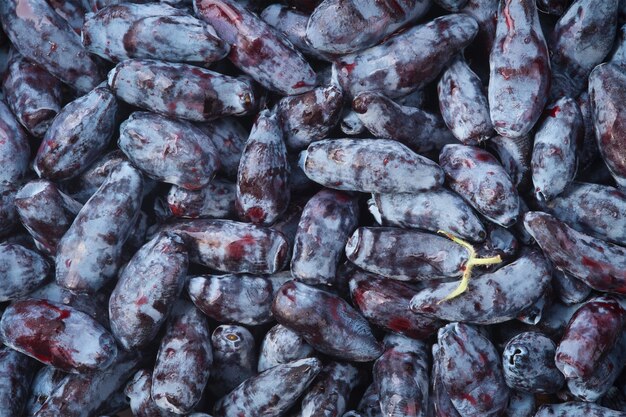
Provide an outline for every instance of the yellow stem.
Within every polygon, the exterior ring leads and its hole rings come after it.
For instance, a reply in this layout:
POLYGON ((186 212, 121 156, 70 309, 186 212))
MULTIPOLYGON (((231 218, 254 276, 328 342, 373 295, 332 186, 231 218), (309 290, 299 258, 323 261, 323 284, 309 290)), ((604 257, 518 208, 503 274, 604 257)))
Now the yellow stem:
POLYGON ((467 290, 471 276, 472 269, 475 266, 496 264, 502 262, 502 258, 498 255, 494 257, 484 258, 477 258, 474 247, 469 243, 445 231, 440 230, 437 232, 444 235, 456 243, 464 247, 468 250, 468 260, 460 282, 456 289, 449 294, 443 299, 438 302, 438 304, 457 297, 462 294, 467 290))

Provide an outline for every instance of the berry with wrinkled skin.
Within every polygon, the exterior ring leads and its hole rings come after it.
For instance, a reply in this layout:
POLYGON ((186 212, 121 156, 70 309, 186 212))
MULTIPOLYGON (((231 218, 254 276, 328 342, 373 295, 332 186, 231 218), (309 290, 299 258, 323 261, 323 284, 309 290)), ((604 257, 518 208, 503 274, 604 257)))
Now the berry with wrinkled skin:
POLYGON ((208 384, 207 389, 211 391, 215 398, 220 398, 231 391, 242 383, 256 374, 257 360, 254 337, 245 327, 233 325, 221 325, 215 329, 211 337, 213 353, 213 363, 211 369, 211 377, 208 384))
POLYGON ((231 47, 228 59, 236 66, 266 88, 287 95, 299 94, 310 90, 315 86, 316 74, 305 59, 281 33, 262 20, 255 14, 233 0, 194 0, 194 10, 197 16, 204 20, 214 27, 218 35, 231 47))
POLYGON ((539 20, 535 0, 502 0, 499 7, 495 41, 490 56, 490 72, 488 94, 491 118, 495 129, 500 135, 508 137, 519 137, 528 134, 540 116, 546 101, 550 84, 550 64, 548 51, 539 20))
POLYGON ((309 44, 314 48, 330 54, 344 54, 364 49, 374 45, 399 29, 417 20, 429 10, 431 5, 431 0, 387 1, 326 0, 317 6, 310 17, 306 30, 306 37, 309 44))
POLYGON ((246 77, 231 77, 201 68, 185 64, 168 63, 154 60, 125 60, 108 73, 108 83, 112 91, 122 100, 132 105, 167 116, 202 122, 229 115, 247 115, 256 108, 256 99, 251 80, 246 77))
POLYGON ((428 23, 415 26, 389 39, 378 45, 362 51, 340 57, 332 64, 345 95, 352 97, 363 91, 379 91, 391 98, 405 95, 424 86, 435 79, 439 73, 455 54, 471 43, 478 30, 478 25, 473 18, 465 14, 453 14, 438 18, 428 23))
POLYGON ((117 125, 116 120, 118 109, 118 104, 114 95, 105 85, 101 85, 88 93, 65 106, 55 118, 44 136, 34 161, 34 168, 39 177, 54 180, 65 180, 76 177, 86 170, 101 154, 108 147, 117 125))
POLYGON ((525 254, 514 262, 495 271, 473 278, 469 283, 469 287, 467 291, 455 298, 442 301, 458 284, 454 282, 440 283, 433 287, 422 290, 413 297, 410 304, 411 310, 417 313, 449 321, 460 321, 479 324, 491 324, 504 322, 514 318, 538 300, 546 290, 551 280, 551 270, 542 254, 536 250, 525 254))
POLYGON ((260 349, 257 368, 258 372, 262 372, 270 368, 293 361, 312 356, 314 352, 313 348, 309 345, 295 332, 282 325, 277 324, 268 331, 265 335, 260 349))
POLYGON ((481 80, 470 68, 462 57, 457 57, 442 74, 437 86, 439 105, 444 121, 457 139, 467 145, 475 145, 495 135, 489 112, 489 105, 481 80))
POLYGON ((316 378, 309 388, 308 392, 302 397, 301 409, 299 417, 341 417, 346 410, 346 405, 353 389, 359 384, 362 379, 358 368, 349 363, 332 361, 326 364, 316 378))
POLYGON ((534 417, 624 417, 624 412, 612 410, 593 403, 573 402, 574 401, 565 403, 544 405, 539 408, 534 417))
POLYGON ((616 344, 622 332, 622 328, 625 322, 626 314, 616 299, 609 297, 596 297, 587 302, 576 311, 568 325, 556 351, 556 365, 567 378, 578 377, 587 377, 595 371, 599 362, 616 344))
POLYGON ((24 415, 29 416, 35 415, 37 412, 52 393, 61 385, 68 374, 51 366, 43 366, 33 377, 24 411, 24 415))
POLYGON ((236 187, 236 208, 241 218, 246 221, 261 225, 270 225, 287 210, 290 198, 289 186, 290 166, 287 157, 287 150, 283 138, 283 134, 279 118, 265 109, 258 116, 253 126, 242 153, 238 173, 236 187))
POLYGON ((160 228, 164 231, 170 231, 181 234, 187 243, 191 262, 198 263, 220 271, 234 273, 271 274, 280 271, 285 264, 289 248, 288 242, 283 234, 272 229, 228 220, 221 220, 198 219, 173 223, 160 228))
POLYGON ((366 362, 378 358, 382 353, 382 348, 374 337, 366 320, 343 299, 335 295, 295 281, 289 281, 280 288, 273 301, 272 312, 279 323, 292 330, 302 337, 314 348, 318 351, 339 359, 358 362, 366 362), (333 323, 330 327, 327 323, 333 323))
POLYGON ((439 350, 438 359, 442 370, 441 375, 442 384, 449 396, 452 403, 463 417, 479 417, 498 416, 507 407, 509 396, 509 390, 504 380, 500 356, 491 342, 473 327, 460 323, 451 323, 439 330, 438 339, 439 350))
POLYGON ((533 141, 531 137, 526 135, 516 138, 510 138, 502 136, 496 136, 488 141, 488 145, 497 155, 505 171, 506 171, 514 185, 519 189, 524 189, 530 185, 531 173, 531 165, 530 165, 533 146, 533 141))
POLYGON ((461 276, 469 258, 468 250, 445 237, 413 230, 385 227, 361 227, 356 230, 347 242, 345 250, 347 258, 353 263, 364 270, 387 277, 403 281, 416 281, 461 276))
POLYGON ((97 411, 104 405, 110 396, 118 392, 139 367, 140 359, 137 354, 124 352, 120 354, 113 364, 100 372, 81 375, 72 374, 67 376, 57 389, 53 391, 47 400, 33 417, 90 417, 96 415, 97 411))
POLYGON ((328 134, 337 124, 341 115, 343 99, 343 92, 336 86, 330 85, 316 88, 308 92, 295 96, 282 97, 277 106, 277 113, 281 121, 287 147, 293 151, 299 151, 304 149, 311 143, 325 138, 328 134))
POLYGON ((111 329, 113 334, 123 347, 128 350, 146 347, 156 336, 159 330, 167 318, 175 301, 181 294, 186 278, 188 262, 186 249, 183 241, 178 235, 167 233, 160 233, 138 250, 130 261, 125 266, 111 295, 109 302, 109 315, 111 319, 111 329))
POLYGON ((271 4, 261 12, 260 17, 270 25, 279 31, 303 54, 321 60, 328 61, 332 61, 332 55, 317 50, 307 42, 306 35, 307 25, 309 21, 309 14, 300 11, 284 5, 278 4, 271 4))
POLYGON ((188 218, 192 219, 201 218, 232 218, 235 214, 236 185, 229 181, 218 178, 214 178, 209 184, 198 190, 188 190, 174 185, 170 189, 166 197, 166 203, 168 209, 175 218, 188 218))
POLYGON ((541 204, 542 209, 578 231, 617 244, 626 245, 626 194, 618 189, 606 185, 577 182, 572 182, 559 196, 548 202, 541 204))
POLYGON ((621 127, 626 116, 623 105, 624 101, 624 93, 626 86, 626 75, 619 66, 606 63, 596 67, 589 76, 589 93, 597 143, 601 155, 612 176, 620 187, 626 187, 626 134, 621 127))
POLYGON ((524 217, 524 224, 526 228, 540 246, 547 258, 551 260, 555 267, 579 279, 592 288, 599 291, 626 294, 626 249, 576 231, 547 213, 537 212, 528 212, 524 217))
POLYGON ((156 114, 145 112, 133 112, 128 119, 121 124, 118 146, 133 164, 148 176, 158 181, 173 184, 189 190, 199 190, 210 182, 219 166, 218 152, 205 134, 187 121, 167 118, 156 114))
POLYGON ((438 328, 442 326, 443 322, 425 315, 412 313, 409 309, 409 303, 412 297, 418 293, 416 289, 405 283, 390 279, 384 278, 358 270, 355 270, 350 276, 349 284, 351 297, 354 305, 370 323, 387 331, 416 339, 425 339, 435 332, 438 328))
POLYGON ((482 241, 486 236, 485 226, 467 203, 456 194, 443 188, 413 194, 405 193, 381 194, 374 194, 369 201, 369 210, 380 225, 420 229, 434 232, 445 230, 461 238, 476 242, 482 241), (440 215, 445 212, 445 216, 440 215))
POLYGON ((41 67, 29 61, 23 57, 19 55, 13 57, 8 67, 2 87, 8 104, 18 120, 32 136, 42 137, 50 126, 54 117, 59 113, 62 107, 62 85, 60 81, 41 67))
POLYGON ((11 243, 0 243, 0 288, 0 302, 4 302, 21 298, 27 295, 43 285, 49 278, 50 265, 46 259, 37 252, 26 248, 20 245, 11 243))
POLYGON ((534 190, 542 200, 550 200, 559 195, 573 180, 577 170, 577 158, 578 148, 582 144, 584 135, 582 114, 576 102, 568 97, 564 97, 546 108, 546 116, 539 126, 535 134, 531 165, 534 190))
POLYGON ((490 153, 476 147, 461 145, 446 145, 442 150, 439 156, 439 162, 446 174, 450 188, 461 196, 481 214, 495 223, 505 227, 513 225, 517 220, 519 213, 519 195, 510 178, 504 169, 490 153))
POLYGON ((422 153, 438 150, 445 145, 456 141, 439 116, 422 110, 418 108, 398 104, 389 98, 377 92, 368 91, 357 94, 352 102, 353 110, 364 125, 375 137, 392 139, 404 144, 415 152, 422 153))
POLYGON ((116 275, 120 265, 122 248, 132 231, 138 216, 142 199, 143 179, 142 174, 127 162, 121 162, 110 174, 108 178, 85 204, 68 230, 58 244, 56 259, 56 283, 76 292, 96 292, 116 275))
POLYGON ((617 28, 617 16, 619 0, 607 0, 597 3, 592 0, 575 0, 554 26, 550 48, 553 77, 553 93, 557 92, 572 97, 577 96, 584 88, 589 74, 596 65, 600 64, 611 50, 613 45, 617 28))
POLYGON ((563 303, 568 305, 575 304, 585 301, 591 292, 591 288, 581 281, 561 271, 555 269, 553 272, 552 286, 559 300, 563 303))
POLYGON ((425 417, 429 399, 429 370, 430 364, 428 350, 426 343, 397 335, 387 335, 384 340, 386 349, 382 356, 375 361, 373 368, 373 378, 379 397, 379 403, 384 416, 425 417))
POLYGON ((130 399, 130 408, 134 416, 139 417, 173 417, 178 415, 159 408, 154 402, 151 397, 152 373, 147 370, 143 369, 136 372, 129 381, 124 390, 124 394, 130 399))
POLYGON ((359 215, 358 199, 344 192, 334 190, 324 189, 309 199, 302 212, 295 237, 293 253, 291 260, 291 272, 294 278, 311 285, 328 284, 334 280, 337 272, 337 268, 344 252, 345 245, 358 223, 359 215))
POLYGON ((152 378, 151 395, 157 406, 177 414, 189 413, 200 400, 205 387, 209 379, 209 372, 213 359, 210 338, 209 327, 205 317, 190 303, 181 301, 174 307, 169 319, 157 356, 152 378))
POLYGON ((22 415, 29 396, 29 389, 34 375, 37 368, 35 362, 27 356, 4 346, 0 351, 0 402, 3 406, 0 410, 0 417, 13 417, 22 415))
POLYGON ((269 323, 273 320, 271 307, 274 297, 280 286, 292 277, 288 273, 265 276, 243 275, 208 275, 189 278, 187 290, 192 302, 206 315, 219 322, 232 323, 238 323, 251 326, 269 323))
POLYGON ((164 61, 194 63, 206 65, 224 58, 229 53, 229 47, 217 35, 211 26, 181 10, 162 3, 142 4, 123 3, 104 8, 94 14, 88 14, 82 29, 82 43, 88 51, 110 61, 117 62, 127 59, 156 59, 164 61))
POLYGON ((56 255, 56 248, 58 243, 69 228, 75 217, 83 206, 59 190, 53 182, 46 180, 33 180, 20 189, 15 196, 14 203, 23 226, 27 229, 33 238, 38 249, 47 254, 56 255))
POLYGON ((555 343, 542 333, 534 332, 524 332, 509 340, 504 348, 502 360, 505 380, 509 386, 513 389, 531 393, 556 393, 565 384, 565 379, 555 364, 554 358, 556 347, 555 343))
POLYGON ((442 169, 432 161, 415 153, 400 143, 392 140, 378 139, 328 139, 312 143, 300 156, 300 166, 310 179, 329 188, 352 191, 382 193, 405 192, 417 192, 437 188, 443 184, 444 176, 442 169))
POLYGON ((98 323, 88 315, 71 307, 45 300, 29 299, 14 302, 5 311, 0 322, 0 332, 6 345, 39 361, 65 371, 75 373, 85 373, 89 371, 106 369, 115 360, 118 353, 114 338, 98 323))
POLYGON ((45 0, 7 0, 0 3, 0 20, 5 32, 16 49, 25 57, 29 58, 65 83, 84 93, 96 87, 102 79, 99 69, 82 45, 79 37, 65 20, 52 9, 45 0))
POLYGON ((198 123, 195 125, 207 135, 217 151, 219 156, 220 164, 218 171, 224 175, 229 179, 235 179, 239 168, 241 154, 248 137, 248 132, 234 117, 223 117, 207 123, 198 123))
POLYGON ((276 366, 248 379, 228 394, 217 401, 212 414, 216 417, 228 417, 232 416, 245 417, 268 417, 272 415, 283 415, 307 389, 314 379, 320 372, 322 368, 321 362, 315 358, 307 358, 276 366))

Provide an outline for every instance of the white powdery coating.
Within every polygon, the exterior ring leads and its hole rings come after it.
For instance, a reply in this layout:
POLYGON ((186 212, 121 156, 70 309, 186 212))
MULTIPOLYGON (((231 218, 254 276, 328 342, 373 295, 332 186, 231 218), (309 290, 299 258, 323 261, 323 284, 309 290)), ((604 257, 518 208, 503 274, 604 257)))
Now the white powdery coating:
POLYGON ((208 185, 197 191, 185 190, 184 188, 173 186, 167 194, 167 203, 175 217, 188 218, 226 218, 230 217, 234 214, 235 206, 236 187, 234 183, 218 178, 214 178, 208 185))
POLYGON ((49 266, 43 257, 37 253, 19 245, 4 243, 0 245, 0 302, 4 302, 28 295, 33 290, 42 285, 48 277, 49 266))
POLYGON ((145 112, 134 112, 129 118, 120 125, 120 135, 118 141, 118 146, 133 163, 147 175, 161 182, 169 183, 189 189, 199 189, 210 182, 219 164, 217 151, 205 134, 187 121, 170 119, 163 116, 145 112))
POLYGON ((11 111, 4 102, 0 102, 0 164, 3 168, 0 172, 0 182, 7 183, 14 183, 22 179, 28 170, 30 149, 28 137, 11 112, 11 111))
POLYGON ((333 58, 327 55, 322 52, 317 50, 310 45, 307 40, 306 35, 307 24, 310 17, 306 14, 293 9, 285 5, 276 4, 272 4, 263 10, 260 16, 263 20, 273 27, 282 32, 293 45, 299 49, 304 54, 309 55, 317 59, 331 62, 333 58))
POLYGON ((539 127, 535 135, 533 152, 531 162, 533 183, 536 191, 544 200, 550 200, 560 194, 574 178, 577 168, 577 143, 582 142, 583 124, 582 114, 575 101, 567 97, 563 97, 546 110, 550 113, 539 127))
POLYGON ((99 324, 86 314, 67 306, 43 300, 25 300, 14 303, 10 308, 6 310, 0 323, 0 331, 6 345, 20 352, 33 357, 46 364, 55 364, 59 369, 63 365, 64 371, 74 373, 80 373, 86 370, 105 369, 115 360, 118 351, 112 336, 99 324), (46 343, 51 346, 49 356, 42 352, 40 347, 30 345, 32 340, 36 340, 40 343, 46 343), (42 330, 56 328, 60 329, 53 333, 43 334, 42 330))
POLYGON ((210 369, 213 359, 208 324, 205 317, 190 303, 181 301, 174 309, 164 337, 158 352, 152 379, 151 396, 159 407, 178 414, 188 413, 200 400, 204 389, 209 379, 210 369))
POLYGON ((25 56, 34 60, 52 74, 69 85, 84 93, 92 89, 100 82, 98 66, 91 59, 81 43, 80 37, 74 32, 68 23, 49 6, 47 2, 38 0, 21 0, 19 1, 4 1, 0 3, 0 14, 3 18, 3 26, 5 31, 15 47, 25 56))
POLYGON ((469 67, 463 59, 457 58, 443 74, 438 84, 439 107, 445 123, 459 141, 465 144, 473 144, 490 138, 494 133, 490 117, 488 100, 484 93, 481 80, 469 67))
POLYGON ((311 356, 314 351, 312 347, 309 345, 296 333, 282 325, 278 324, 268 331, 264 337, 259 355, 257 371, 261 372, 278 365, 305 358, 311 356))
POLYGON ((101 155, 108 145, 116 127, 118 104, 114 94, 105 86, 101 85, 65 106, 54 119, 44 137, 34 162, 34 170, 40 177, 44 177, 54 180, 63 180, 75 177, 88 168, 91 163, 101 155))
POLYGON ((469 44, 478 31, 478 25, 472 17, 462 14, 454 14, 438 18, 426 24, 416 26, 381 44, 359 52, 343 56, 333 64, 337 69, 337 76, 346 94, 353 97, 364 91, 379 91, 391 98, 403 96, 425 85, 434 79, 456 51, 469 44))
POLYGON ((184 64, 177 64, 148 60, 128 60, 120 63, 108 73, 108 84, 118 97, 131 104, 159 113, 196 121, 206 121, 219 116, 247 114, 255 100, 250 79, 229 77, 212 71, 184 64), (204 111, 208 100, 213 101, 210 107, 215 109, 209 112, 204 111), (209 98, 208 87, 213 91, 209 98))
POLYGON ((330 139, 312 143, 305 153, 301 153, 302 169, 310 179, 327 187, 342 190, 365 192, 417 192, 437 187, 443 183, 443 173, 440 167, 432 161, 413 152, 407 147, 395 141, 386 139, 330 139))
POLYGON ((178 62, 196 62, 209 63, 224 57, 229 50, 217 36, 211 26, 189 15, 183 10, 163 4, 127 4, 109 6, 95 14, 91 13, 86 15, 86 20, 82 32, 82 40, 88 51, 109 60, 118 61, 131 58, 150 58, 178 62))
POLYGON ((315 48, 328 53, 343 54, 365 48, 375 44, 404 25, 416 20, 428 11, 431 5, 429 0, 402 1, 398 2, 389 1, 375 2, 368 2, 349 0, 327 0, 315 9, 309 19, 306 31, 306 37, 309 43, 315 48))
POLYGON ((497 132, 503 136, 516 137, 526 135, 534 125, 541 114, 548 94, 550 67, 548 51, 539 20, 538 14, 534 0, 502 0, 500 4, 494 46, 490 55, 490 79, 488 93, 491 119, 497 132))
POLYGON ((109 176, 103 184, 81 209, 70 228, 59 242, 56 259, 56 279, 59 284, 67 288, 76 290, 99 289, 105 282, 116 274, 119 267, 122 246, 128 237, 139 213, 143 187, 143 179, 140 172, 126 162, 122 162, 109 176))
POLYGON ((486 235, 485 228, 478 217, 464 200, 456 194, 443 188, 438 190, 426 191, 415 194, 406 193, 388 194, 374 194, 370 204, 370 211, 381 225, 388 225, 409 228, 425 229, 434 232, 441 230, 452 233, 461 238, 477 242, 483 240, 486 235), (440 215, 445 212, 445 216, 440 215))
POLYGON ((502 371, 501 358, 493 344, 473 327, 462 323, 452 323, 438 330, 438 343, 439 347, 438 360, 442 370, 440 374, 442 382, 455 408, 459 410, 459 414, 468 417, 488 417, 499 416, 508 404, 509 390, 505 383, 502 371))
POLYGON ((252 12, 233 0, 194 0, 194 10, 198 16, 212 25, 220 37, 230 44, 236 52, 229 55, 229 59, 239 68, 266 88, 288 95, 299 94, 310 90, 316 85, 316 74, 302 55, 287 38, 252 12))

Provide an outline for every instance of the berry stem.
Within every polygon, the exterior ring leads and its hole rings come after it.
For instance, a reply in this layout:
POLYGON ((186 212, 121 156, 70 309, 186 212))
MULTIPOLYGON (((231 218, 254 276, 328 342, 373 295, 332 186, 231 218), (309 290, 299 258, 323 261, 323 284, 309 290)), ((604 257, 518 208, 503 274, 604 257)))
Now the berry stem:
POLYGON ((500 255, 494 257, 484 258, 478 258, 474 248, 471 244, 455 236, 448 232, 441 230, 437 232, 444 235, 454 242, 464 247, 468 250, 469 256, 467 263, 463 272, 462 278, 457 288, 437 303, 439 304, 443 302, 457 297, 462 294, 467 290, 471 276, 472 269, 475 266, 496 264, 502 262, 500 255))

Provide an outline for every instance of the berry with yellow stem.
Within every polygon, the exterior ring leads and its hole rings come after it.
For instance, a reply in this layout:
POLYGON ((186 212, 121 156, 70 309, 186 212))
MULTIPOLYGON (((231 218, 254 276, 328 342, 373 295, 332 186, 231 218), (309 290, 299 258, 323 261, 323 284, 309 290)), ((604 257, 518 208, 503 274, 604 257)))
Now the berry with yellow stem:
POLYGON ((462 294, 467 290, 473 267, 480 265, 490 265, 502 262, 500 255, 494 257, 484 258, 478 258, 474 247, 469 243, 455 236, 448 232, 439 229, 438 233, 444 235, 454 242, 462 246, 468 250, 469 258, 464 268, 462 278, 457 288, 439 302, 440 303, 454 298, 462 294))

